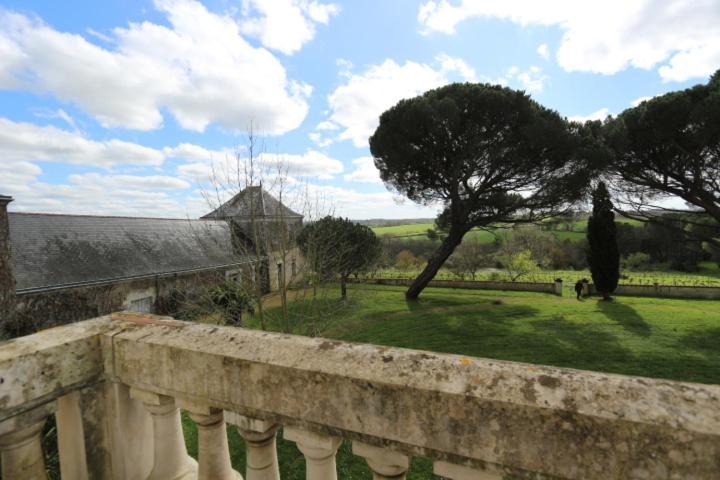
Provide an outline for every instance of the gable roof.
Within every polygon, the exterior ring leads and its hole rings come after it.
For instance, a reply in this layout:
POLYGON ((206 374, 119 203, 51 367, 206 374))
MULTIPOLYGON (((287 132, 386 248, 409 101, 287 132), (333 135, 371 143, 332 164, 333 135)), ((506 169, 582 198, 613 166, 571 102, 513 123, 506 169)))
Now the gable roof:
POLYGON ((244 189, 218 208, 200 218, 203 219, 244 218, 265 218, 269 217, 276 218, 280 217, 288 219, 295 218, 302 218, 302 215, 295 212, 283 204, 260 186, 252 186, 244 189))
POLYGON ((233 254, 231 235, 227 223, 221 221, 44 214, 9 212, 10 238, 18 291, 76 286, 145 276, 214 268, 241 263, 245 260, 233 254))

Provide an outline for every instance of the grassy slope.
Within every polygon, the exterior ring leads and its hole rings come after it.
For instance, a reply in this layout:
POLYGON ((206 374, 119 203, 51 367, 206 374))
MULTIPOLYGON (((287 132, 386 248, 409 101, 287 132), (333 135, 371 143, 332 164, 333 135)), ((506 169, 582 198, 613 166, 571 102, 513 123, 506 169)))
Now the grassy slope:
MULTIPOLYGON (((336 316, 338 321, 323 335, 331 338, 558 366, 697 382, 720 383, 720 309, 716 301, 618 297, 614 303, 605 303, 592 299, 577 301, 574 297, 520 292, 500 292, 445 289, 426 289, 418 303, 405 303, 402 288, 352 285, 350 291, 350 301, 336 316), (501 305, 492 304, 497 299, 503 300, 501 305)), ((304 464, 301 456, 293 444, 279 439, 278 446, 283 478, 297 480, 304 479, 304 464)), ((338 456, 339 479, 370 479, 371 475, 363 460, 350 454, 350 442, 345 442, 338 456)), ((244 444, 232 427, 228 433, 234 468, 245 472, 244 444)), ((415 459, 408 478, 414 480, 434 478, 429 459, 415 459)), ((197 455, 196 433, 193 425, 185 418, 186 437, 191 454, 197 455)))
MULTIPOLYGON (((372 227, 373 231, 379 236, 418 238, 426 238, 427 229, 434 228, 434 223, 419 223, 382 227, 372 227)), ((580 240, 585 238, 585 230, 587 226, 587 220, 580 220, 573 223, 573 231, 567 231, 562 229, 551 231, 555 236, 561 240, 568 238, 572 240, 580 240)), ((489 243, 494 241, 495 237, 492 232, 481 230, 474 230, 469 232, 466 238, 471 238, 479 241, 483 243, 489 243)), ((624 219, 618 219, 618 223, 627 223, 633 225, 642 225, 639 221, 624 219)))

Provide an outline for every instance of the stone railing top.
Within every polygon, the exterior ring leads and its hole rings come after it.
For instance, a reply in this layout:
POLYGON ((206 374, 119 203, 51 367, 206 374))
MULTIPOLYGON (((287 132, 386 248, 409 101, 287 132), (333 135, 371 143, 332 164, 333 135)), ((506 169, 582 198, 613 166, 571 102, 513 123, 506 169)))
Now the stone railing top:
POLYGON ((627 478, 630 472, 668 469, 683 478, 705 478, 703 474, 720 469, 720 386, 666 381, 344 342, 127 315, 84 322, 13 341, 15 345, 0 345, 0 371, 13 371, 11 385, 0 384, 0 419, 22 407, 22 401, 38 403, 51 397, 53 384, 65 389, 101 377, 177 398, 319 432, 340 435, 403 451, 524 476, 536 473, 563 478, 627 478), (54 384, 48 375, 38 373, 51 357, 56 359, 54 384), (21 384, 20 373, 33 371, 36 375, 24 378, 33 385, 21 384), (36 341, 40 358, 33 360, 32 345, 36 341), (63 343, 68 358, 60 359, 63 343))

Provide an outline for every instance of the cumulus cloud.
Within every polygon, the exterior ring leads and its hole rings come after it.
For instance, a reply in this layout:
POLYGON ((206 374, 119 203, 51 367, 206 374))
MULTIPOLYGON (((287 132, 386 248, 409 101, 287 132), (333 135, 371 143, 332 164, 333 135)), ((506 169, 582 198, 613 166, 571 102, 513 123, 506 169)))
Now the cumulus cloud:
POLYGON ((362 157, 351 161, 355 168, 353 171, 343 177, 347 181, 359 182, 378 183, 382 182, 378 169, 376 168, 372 157, 362 157))
POLYGON ((98 120, 103 126, 148 130, 159 128, 163 123, 162 108, 171 113, 183 128, 202 132, 210 122, 231 129, 245 129, 251 120, 269 134, 281 134, 296 128, 308 112, 307 98, 312 88, 304 83, 289 80, 281 63, 266 49, 253 47, 242 37, 238 23, 229 16, 212 13, 196 0, 155 0, 155 6, 167 19, 169 26, 144 21, 113 29, 112 48, 98 46, 80 35, 57 31, 40 20, 0 9, 0 89, 48 92, 60 99, 75 104, 98 120))
POLYGON ((444 55, 437 58, 437 66, 408 61, 401 65, 390 59, 385 60, 382 64, 370 66, 364 73, 348 75, 346 82, 335 89, 328 97, 330 112, 329 123, 323 122, 327 126, 333 125, 341 127, 339 140, 351 140, 356 147, 366 146, 369 137, 377 126, 380 114, 403 98, 412 97, 450 82, 451 75, 460 80, 473 82, 476 76, 474 70, 460 59, 444 55))
POLYGON ((264 46, 281 52, 290 55, 295 53, 301 49, 303 45, 315 37, 315 24, 328 24, 331 17, 337 15, 340 11, 340 7, 332 3, 322 3, 317 1, 297 0, 244 0, 243 7, 246 17, 241 23, 241 32, 258 38, 264 46), (258 16, 249 16, 253 12, 258 12, 258 16))
MULTIPOLYGON (((264 153, 255 158, 255 166, 258 176, 268 178, 273 178, 279 175, 290 177, 292 182, 297 177, 310 177, 318 179, 331 179, 337 174, 342 173, 343 165, 341 161, 331 158, 316 150, 310 149, 306 152, 301 154, 293 153, 264 153)), ((237 186, 238 167, 241 169, 240 176, 244 177, 243 167, 248 164, 248 159, 243 157, 237 158, 233 155, 227 155, 223 158, 217 158, 205 161, 192 161, 178 166, 177 170, 179 175, 184 178, 195 180, 202 183, 213 181, 237 186)))
POLYGON ((425 2, 419 9, 418 18, 424 33, 437 32, 453 34, 458 24, 473 17, 498 18, 508 20, 523 26, 530 25, 557 26, 564 32, 557 53, 558 62, 566 71, 585 71, 606 74, 613 74, 629 67, 648 69, 661 65, 658 72, 665 81, 680 81, 705 76, 713 72, 720 64, 720 12, 716 0, 608 0, 604 2, 580 2, 573 0, 559 0, 552 2, 538 2, 534 0, 507 0, 500 2, 480 0, 434 0, 425 2))
POLYGON ((163 163, 165 156, 162 151, 136 144, 115 139, 103 141, 96 141, 88 139, 75 132, 71 132, 51 126, 39 126, 28 123, 22 123, 0 118, 0 158, 5 162, 16 161, 49 161, 108 168, 117 165, 134 165, 157 166, 163 163))
POLYGON ((162 175, 140 176, 90 173, 70 175, 65 181, 58 183, 49 183, 38 180, 42 172, 40 167, 32 163, 24 161, 0 162, 0 176, 2 183, 3 194, 8 194, 16 198, 10 208, 15 211, 24 211, 56 213, 120 215, 161 217, 174 217, 197 216, 203 211, 202 204, 196 200, 192 203, 178 198, 177 192, 189 188, 190 184, 178 178, 162 175))
POLYGON ((597 120, 604 120, 610 113, 608 108, 602 108, 585 116, 581 115, 572 116, 568 117, 568 120, 573 121, 579 122, 583 123, 590 120, 594 121, 597 120))
POLYGON ((655 97, 652 96, 642 96, 632 101, 631 104, 632 107, 636 107, 642 103, 651 99, 655 97))
POLYGON ((542 44, 538 46, 537 51, 538 55, 540 55, 543 59, 548 60, 550 55, 549 48, 547 44, 542 44))
POLYGON ((529 92, 538 92, 542 91, 544 84, 549 78, 548 76, 544 74, 541 68, 537 66, 532 66, 525 70, 522 70, 517 67, 511 67, 508 71, 505 78, 508 82, 513 82, 518 83, 525 90, 529 92))

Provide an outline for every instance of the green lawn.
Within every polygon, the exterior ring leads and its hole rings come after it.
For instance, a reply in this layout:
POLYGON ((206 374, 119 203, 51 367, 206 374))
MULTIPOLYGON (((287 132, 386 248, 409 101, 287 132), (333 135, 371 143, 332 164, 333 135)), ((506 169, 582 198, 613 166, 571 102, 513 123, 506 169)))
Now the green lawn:
MULTIPOLYGON (((619 297, 612 304, 591 299, 579 301, 570 296, 558 297, 547 294, 519 292, 501 292, 430 288, 423 292, 420 302, 408 303, 403 298, 404 288, 381 286, 351 285, 347 304, 330 299, 323 307, 333 310, 333 322, 326 325, 323 335, 330 338, 557 366, 678 380, 720 384, 720 302, 714 301, 619 297)), ((368 479, 372 476, 362 460, 350 454, 349 442, 345 442, 338 457, 339 479, 368 479)), ((279 455, 284 479, 304 479, 304 466, 301 456, 293 444, 280 440, 279 455)), ((230 428, 230 445, 235 467, 244 473, 244 449, 242 440, 230 428)), ((433 477, 428 459, 416 459, 408 479, 429 479, 433 477)), ((186 435, 191 453, 196 451, 194 427, 186 421, 186 435)), ((249 326, 255 326, 258 319, 249 319, 249 326)))

